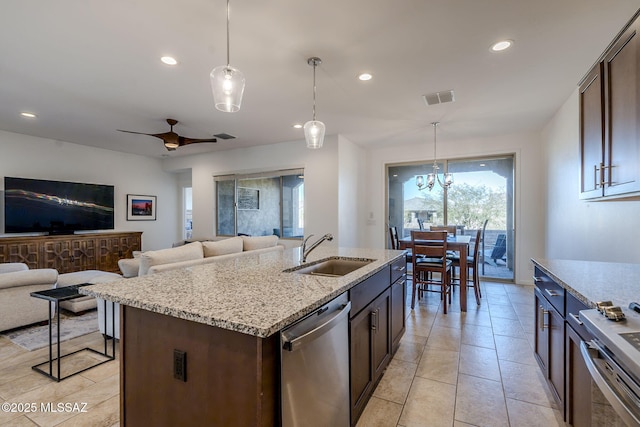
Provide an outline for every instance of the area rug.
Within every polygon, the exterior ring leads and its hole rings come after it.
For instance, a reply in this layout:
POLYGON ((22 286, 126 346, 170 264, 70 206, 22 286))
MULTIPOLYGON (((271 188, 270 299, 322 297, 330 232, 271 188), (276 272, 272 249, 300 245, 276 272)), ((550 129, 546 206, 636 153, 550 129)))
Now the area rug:
MULTIPOLYGON (((61 312, 60 317, 61 326, 60 333, 60 341, 62 342, 97 331, 99 328, 97 314, 97 310, 93 310, 80 315, 74 315, 61 312)), ((45 347, 49 345, 49 329, 48 325, 36 325, 9 331, 2 334, 16 344, 30 351, 45 347)), ((52 343, 57 343, 57 337, 55 320, 52 328, 53 338, 52 343)))

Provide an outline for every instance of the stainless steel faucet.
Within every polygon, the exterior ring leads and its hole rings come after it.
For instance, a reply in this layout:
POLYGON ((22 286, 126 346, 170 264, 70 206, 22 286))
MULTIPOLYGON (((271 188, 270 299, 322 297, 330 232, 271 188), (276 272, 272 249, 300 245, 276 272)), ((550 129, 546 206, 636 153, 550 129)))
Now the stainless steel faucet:
POLYGON ((307 241, 314 235, 312 234, 305 239, 302 244, 302 263, 306 262, 307 256, 317 247, 325 240, 330 241, 334 240, 332 234, 327 233, 315 242, 307 249, 306 248, 307 241))

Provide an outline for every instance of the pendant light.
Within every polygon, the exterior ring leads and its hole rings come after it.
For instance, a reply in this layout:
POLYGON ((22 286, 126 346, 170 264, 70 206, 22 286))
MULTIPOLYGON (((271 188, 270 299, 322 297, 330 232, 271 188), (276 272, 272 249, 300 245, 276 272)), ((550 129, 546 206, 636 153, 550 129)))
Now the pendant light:
POLYGON ((438 174, 439 166, 438 168, 436 153, 437 142, 436 135, 436 129, 440 122, 431 122, 434 130, 434 155, 433 172, 427 175, 426 184, 422 175, 416 176, 416 184, 419 190, 426 186, 430 191, 434 186, 436 181, 443 189, 448 189, 453 183, 453 174, 449 173, 444 173, 442 182, 438 174))
POLYGON ((235 112, 240 109, 245 85, 245 78, 242 72, 230 65, 229 30, 229 0, 227 0, 227 13, 226 17, 227 33, 227 64, 219 66, 213 69, 210 74, 210 80, 216 109, 225 112, 235 112))
POLYGON ((307 60, 308 64, 313 67, 313 119, 305 123, 304 128, 305 139, 307 144, 307 148, 312 149, 322 148, 325 131, 325 126, 323 122, 316 120, 316 67, 322 62, 320 58, 312 57, 307 60))

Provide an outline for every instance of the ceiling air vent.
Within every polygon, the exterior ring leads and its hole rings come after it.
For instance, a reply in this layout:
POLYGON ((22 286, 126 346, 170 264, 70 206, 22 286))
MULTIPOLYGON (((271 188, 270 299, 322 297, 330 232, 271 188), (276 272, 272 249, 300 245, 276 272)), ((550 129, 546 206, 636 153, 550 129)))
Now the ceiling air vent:
POLYGON ((215 134, 214 137, 225 140, 230 139, 235 139, 236 137, 232 135, 230 135, 226 133, 221 133, 219 134, 215 134))
POLYGON ((433 105, 444 103, 453 102, 455 101, 454 90, 447 90, 449 91, 444 91, 427 94, 423 96, 424 101, 428 106, 433 105))

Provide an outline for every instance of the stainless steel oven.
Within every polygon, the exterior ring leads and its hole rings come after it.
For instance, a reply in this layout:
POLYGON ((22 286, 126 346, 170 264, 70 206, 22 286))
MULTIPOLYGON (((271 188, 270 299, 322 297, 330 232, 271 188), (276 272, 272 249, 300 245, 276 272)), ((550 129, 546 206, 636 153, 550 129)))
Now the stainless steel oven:
POLYGON ((599 392, 592 394, 594 408, 601 408, 594 414, 597 421, 594 425, 618 426, 616 425, 640 426, 640 315, 630 310, 624 311, 626 319, 618 322, 609 320, 597 310, 580 310, 580 319, 594 338, 589 341, 581 341, 580 350, 585 363, 599 392), (608 404, 603 404, 604 398, 608 404))

